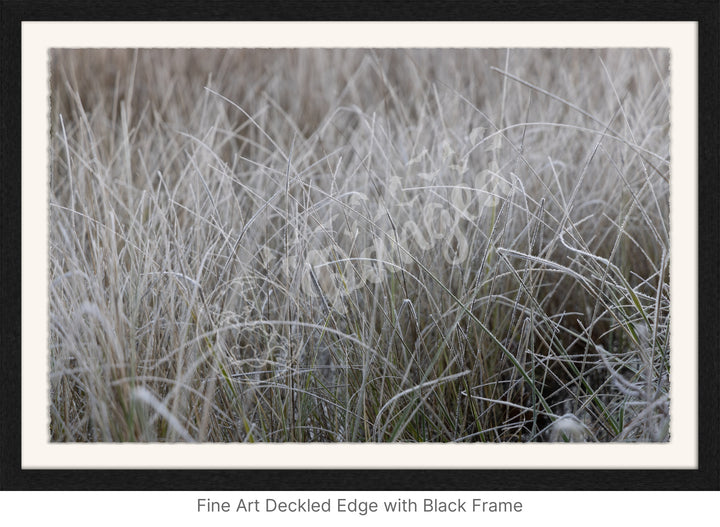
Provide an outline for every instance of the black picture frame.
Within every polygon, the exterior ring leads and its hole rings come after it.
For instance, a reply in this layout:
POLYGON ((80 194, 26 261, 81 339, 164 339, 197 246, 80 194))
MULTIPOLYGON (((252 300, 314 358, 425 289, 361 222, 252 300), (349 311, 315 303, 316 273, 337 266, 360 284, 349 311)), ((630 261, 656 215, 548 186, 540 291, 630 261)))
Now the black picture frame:
POLYGON ((2 58, 0 76, 0 122, 1 170, 2 282, 6 300, 0 304, 3 324, 0 359, 0 490, 379 490, 720 490, 720 450, 719 381, 720 303, 718 245, 720 239, 718 166, 720 116, 718 112, 720 4, 712 0, 617 2, 532 1, 474 2, 467 1, 417 2, 331 2, 275 1, 250 3, 226 1, 195 2, 180 0, 170 2, 2 1, 0 9, 2 58), (23 21, 177 21, 194 20, 335 21, 354 20, 377 21, 464 20, 507 21, 696 21, 698 25, 699 118, 698 179, 699 315, 698 323, 699 361, 698 469, 694 470, 361 470, 30 470, 21 467, 21 156, 20 152, 21 118, 21 25, 23 21))

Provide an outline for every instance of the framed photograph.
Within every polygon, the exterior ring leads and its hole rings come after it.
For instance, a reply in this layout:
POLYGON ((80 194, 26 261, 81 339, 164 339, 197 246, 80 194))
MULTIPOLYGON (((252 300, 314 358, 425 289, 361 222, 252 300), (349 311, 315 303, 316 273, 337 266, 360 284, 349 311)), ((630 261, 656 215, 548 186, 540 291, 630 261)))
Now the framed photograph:
POLYGON ((46 4, 3 2, 2 124, 4 225, 3 282, 8 289, 2 357, 2 489, 217 490, 718 490, 717 227, 718 121, 718 6, 700 1, 681 6, 668 2, 617 6, 610 12, 571 3, 478 4, 349 6, 341 13, 299 3, 249 8, 218 1, 201 11, 180 7, 74 6, 58 15, 46 4))

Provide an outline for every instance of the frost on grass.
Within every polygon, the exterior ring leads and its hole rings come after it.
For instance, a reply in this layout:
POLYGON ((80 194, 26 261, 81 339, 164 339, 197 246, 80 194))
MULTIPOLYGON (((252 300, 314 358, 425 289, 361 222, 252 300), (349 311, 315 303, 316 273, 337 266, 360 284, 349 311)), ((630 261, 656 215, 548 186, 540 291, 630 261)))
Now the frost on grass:
POLYGON ((350 441, 667 441, 669 425, 669 54, 662 50, 56 50, 52 52, 50 296, 50 428, 54 441, 350 441))

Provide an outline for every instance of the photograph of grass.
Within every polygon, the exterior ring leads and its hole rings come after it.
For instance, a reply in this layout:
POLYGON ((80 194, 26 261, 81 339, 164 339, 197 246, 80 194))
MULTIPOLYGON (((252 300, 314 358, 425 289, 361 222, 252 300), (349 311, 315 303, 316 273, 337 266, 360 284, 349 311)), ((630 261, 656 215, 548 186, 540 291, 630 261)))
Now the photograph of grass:
POLYGON ((669 442, 669 299, 670 54, 662 49, 56 49, 51 52, 49 295, 50 438, 58 442, 669 442))

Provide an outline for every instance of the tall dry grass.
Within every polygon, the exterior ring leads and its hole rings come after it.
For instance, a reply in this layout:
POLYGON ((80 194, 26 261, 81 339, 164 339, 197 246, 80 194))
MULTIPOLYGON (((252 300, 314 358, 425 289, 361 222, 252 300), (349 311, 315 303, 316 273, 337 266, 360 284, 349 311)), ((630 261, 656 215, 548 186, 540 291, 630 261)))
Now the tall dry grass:
POLYGON ((54 50, 51 57, 50 300, 51 438, 56 441, 664 441, 668 439, 669 313, 669 54, 662 50, 54 50))

